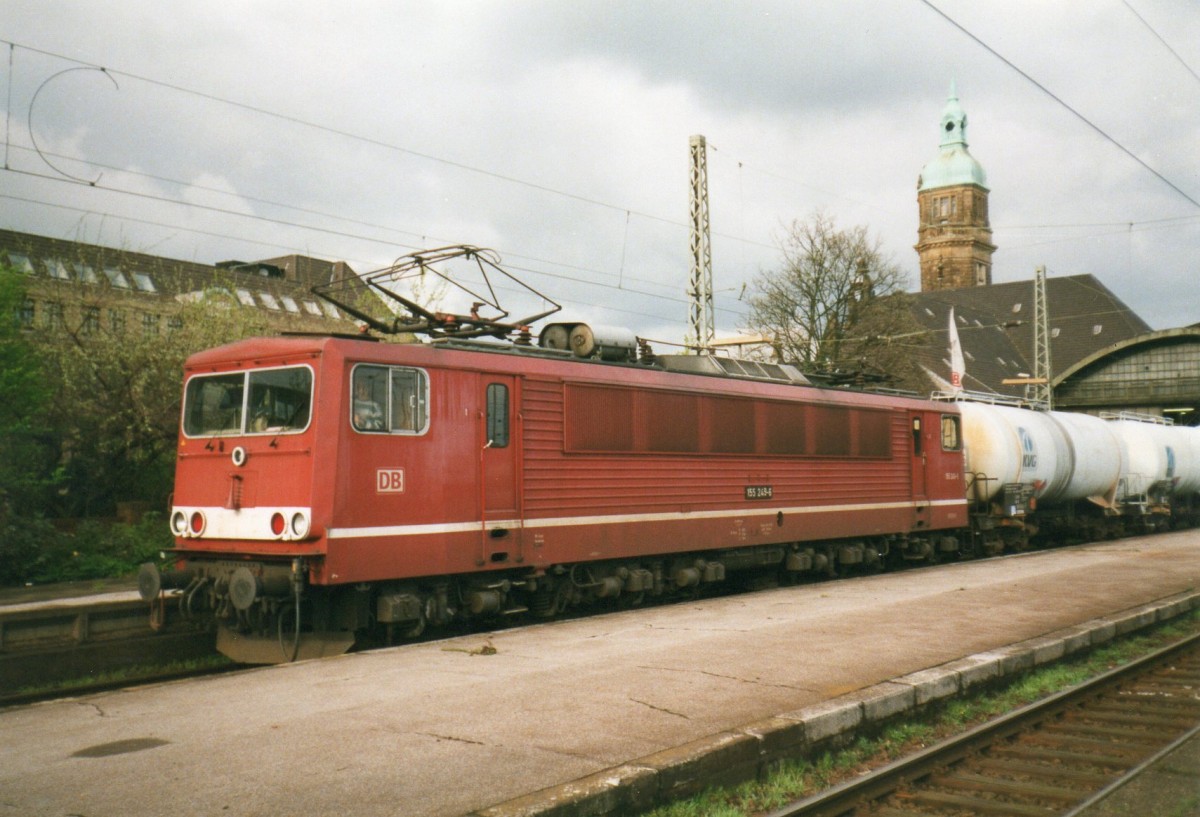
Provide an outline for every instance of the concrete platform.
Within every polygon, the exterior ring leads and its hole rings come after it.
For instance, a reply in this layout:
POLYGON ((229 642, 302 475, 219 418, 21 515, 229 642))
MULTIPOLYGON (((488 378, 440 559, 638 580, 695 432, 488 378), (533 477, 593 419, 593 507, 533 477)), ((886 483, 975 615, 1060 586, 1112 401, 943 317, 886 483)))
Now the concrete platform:
POLYGON ((119 578, 82 581, 0 588, 0 609, 18 605, 27 605, 42 602, 58 603, 70 599, 92 597, 104 598, 116 594, 120 598, 129 597, 138 598, 136 578, 119 578))
POLYGON ((85 697, 0 712, 0 815, 329 814, 511 817, 517 815, 628 814, 664 795, 754 776, 777 759, 832 738, 861 723, 885 717, 1190 610, 1197 604, 1200 581, 1200 533, 1187 532, 1003 559, 833 582, 548 624, 515 630, 85 697))

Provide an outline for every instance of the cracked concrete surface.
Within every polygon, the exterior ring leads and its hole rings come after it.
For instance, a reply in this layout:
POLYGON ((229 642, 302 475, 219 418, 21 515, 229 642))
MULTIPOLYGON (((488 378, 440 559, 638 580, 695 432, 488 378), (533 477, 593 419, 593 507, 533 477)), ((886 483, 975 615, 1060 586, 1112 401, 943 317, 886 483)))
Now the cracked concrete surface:
POLYGON ((739 683, 805 691, 805 688, 790 684, 768 683, 759 678, 749 678, 723 673, 715 672, 703 669, 687 668, 678 668, 662 666, 654 666, 642 665, 640 669, 659 672, 670 672, 695 673, 711 677, 735 681, 739 683))
POLYGON ((1 815, 46 815, 275 814, 422 815, 456 817, 526 793, 571 781, 864 687, 1180 592, 1200 582, 1200 533, 1182 533, 1097 546, 782 589, 533 626, 509 631, 236 673, 0 711, 1 815), (147 740, 165 741, 151 750, 94 757, 72 757, 87 747, 147 740), (481 654, 489 639, 496 654, 481 654))
POLYGON ((628 700, 646 707, 650 709, 670 715, 685 719, 691 719, 688 715, 660 706, 655 705, 635 698, 629 698, 628 700))

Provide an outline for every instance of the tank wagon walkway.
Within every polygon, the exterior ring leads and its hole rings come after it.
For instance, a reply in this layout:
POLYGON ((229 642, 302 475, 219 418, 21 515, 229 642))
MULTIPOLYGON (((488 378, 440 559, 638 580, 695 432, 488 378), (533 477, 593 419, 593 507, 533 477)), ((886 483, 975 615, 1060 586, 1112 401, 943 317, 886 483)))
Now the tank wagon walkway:
POLYGON ((1184 532, 984 562, 965 563, 621 613, 104 694, 0 711, 0 815, 109 815, 220 814, 489 815, 571 814, 570 801, 587 800, 586 813, 625 813, 655 788, 685 787, 754 765, 789 743, 818 738, 861 719, 883 716, 1021 664, 1029 664, 1200 605, 1200 532, 1184 532))

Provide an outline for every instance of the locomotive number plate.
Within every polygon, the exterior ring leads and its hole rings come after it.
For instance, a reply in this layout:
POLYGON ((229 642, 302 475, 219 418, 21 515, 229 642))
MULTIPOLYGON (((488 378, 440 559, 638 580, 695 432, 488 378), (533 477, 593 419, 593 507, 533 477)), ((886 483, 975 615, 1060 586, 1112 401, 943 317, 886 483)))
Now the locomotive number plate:
POLYGON ((750 500, 763 500, 773 498, 773 486, 745 486, 745 499, 750 500))

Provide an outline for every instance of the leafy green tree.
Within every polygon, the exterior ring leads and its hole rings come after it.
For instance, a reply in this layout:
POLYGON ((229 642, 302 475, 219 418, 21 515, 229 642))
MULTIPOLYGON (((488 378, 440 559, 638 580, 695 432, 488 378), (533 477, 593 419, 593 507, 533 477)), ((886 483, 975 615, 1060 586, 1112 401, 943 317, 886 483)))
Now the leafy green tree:
POLYGON ((50 293, 60 326, 30 326, 24 275, 0 268, 0 584, 65 580, 119 574, 168 544, 171 537, 160 513, 132 526, 87 521, 65 529, 50 519, 113 516, 118 502, 132 500, 163 511, 172 488, 184 359, 195 351, 270 331, 260 311, 242 307, 226 287, 216 287, 179 302, 156 302, 153 308, 169 311, 162 321, 99 320, 118 305, 97 300, 99 290, 68 284, 50 293))
POLYGON ((87 303, 67 313, 82 316, 46 338, 43 351, 53 371, 54 398, 46 414, 60 441, 64 485, 59 513, 66 516, 111 515, 118 500, 142 500, 155 509, 164 509, 171 488, 179 419, 183 362, 190 353, 269 330, 259 311, 240 307, 227 289, 214 287, 180 305, 163 326, 151 331, 144 326, 112 325, 86 318, 87 303))
POLYGON ((26 293, 23 276, 7 267, 0 266, 0 518, 11 508, 37 506, 51 485, 54 454, 45 417, 45 409, 51 393, 40 351, 24 327, 26 293))
POLYGON ((38 561, 43 544, 55 531, 33 513, 48 504, 53 496, 57 471, 57 448, 45 420, 45 409, 50 393, 39 351, 24 326, 26 295, 23 276, 0 264, 0 584, 24 580, 27 569, 38 561))

